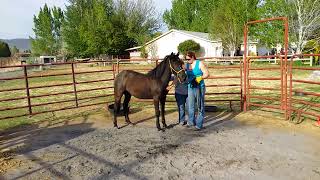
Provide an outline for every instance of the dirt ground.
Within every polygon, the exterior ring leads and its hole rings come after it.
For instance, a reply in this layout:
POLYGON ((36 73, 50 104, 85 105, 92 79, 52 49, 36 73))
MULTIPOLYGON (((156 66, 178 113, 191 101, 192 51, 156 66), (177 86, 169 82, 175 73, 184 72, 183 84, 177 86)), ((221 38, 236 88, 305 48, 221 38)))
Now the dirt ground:
POLYGON ((119 124, 123 126, 120 130, 112 128, 111 118, 110 114, 103 110, 99 110, 93 113, 74 120, 58 120, 54 122, 37 124, 0 133, 0 147, 1 151, 0 164, 0 179, 115 179, 265 179, 320 179, 320 129, 307 124, 297 125, 267 116, 260 112, 241 113, 227 112, 208 113, 205 122, 205 129, 199 132, 176 124, 177 113, 169 109, 166 117, 168 124, 174 125, 163 132, 156 130, 152 108, 144 108, 131 114, 130 118, 135 125, 125 126, 123 117, 119 117, 119 124))

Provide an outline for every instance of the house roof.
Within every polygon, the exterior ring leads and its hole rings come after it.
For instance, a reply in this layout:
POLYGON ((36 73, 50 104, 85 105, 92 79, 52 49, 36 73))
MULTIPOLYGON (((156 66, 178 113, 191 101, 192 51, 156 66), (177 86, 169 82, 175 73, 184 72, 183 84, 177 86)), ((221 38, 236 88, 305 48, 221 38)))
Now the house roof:
POLYGON ((209 33, 197 32, 188 31, 180 30, 176 30, 185 34, 191 35, 196 37, 210 41, 212 41, 210 38, 210 37, 209 33))
POLYGON ((135 47, 134 47, 126 49, 126 51, 134 50, 142 48, 142 46, 137 46, 135 47))
MULTIPOLYGON (((209 33, 197 32, 188 31, 172 29, 169 31, 168 31, 161 35, 155 38, 150 41, 144 44, 146 45, 150 44, 155 41, 171 33, 172 32, 176 32, 190 36, 196 38, 210 42, 218 42, 222 40, 211 40, 209 33)), ((138 46, 136 47, 131 48, 127 49, 126 50, 128 51, 138 49, 139 49, 143 46, 138 46)))

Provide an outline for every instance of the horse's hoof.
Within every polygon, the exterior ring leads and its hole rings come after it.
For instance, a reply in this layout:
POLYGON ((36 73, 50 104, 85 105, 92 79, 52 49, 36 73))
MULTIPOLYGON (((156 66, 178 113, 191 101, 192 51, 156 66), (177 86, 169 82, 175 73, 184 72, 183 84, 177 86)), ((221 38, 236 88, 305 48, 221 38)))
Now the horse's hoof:
POLYGON ((114 128, 121 129, 116 125, 114 125, 114 128))

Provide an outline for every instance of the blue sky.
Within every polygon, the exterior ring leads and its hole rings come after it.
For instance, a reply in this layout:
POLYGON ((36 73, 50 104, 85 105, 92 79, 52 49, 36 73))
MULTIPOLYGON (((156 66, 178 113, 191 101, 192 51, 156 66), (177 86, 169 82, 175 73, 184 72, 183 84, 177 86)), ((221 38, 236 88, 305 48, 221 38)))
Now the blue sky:
MULTIPOLYGON (((0 31, 0 39, 24 38, 28 38, 28 37, 33 35, 33 15, 38 13, 40 8, 46 3, 50 6, 55 6, 64 7, 67 1, 68 0, 0 0, 0 20, 1 24, 0 31)), ((156 9, 162 13, 166 9, 171 9, 171 0, 154 0, 156 9)))

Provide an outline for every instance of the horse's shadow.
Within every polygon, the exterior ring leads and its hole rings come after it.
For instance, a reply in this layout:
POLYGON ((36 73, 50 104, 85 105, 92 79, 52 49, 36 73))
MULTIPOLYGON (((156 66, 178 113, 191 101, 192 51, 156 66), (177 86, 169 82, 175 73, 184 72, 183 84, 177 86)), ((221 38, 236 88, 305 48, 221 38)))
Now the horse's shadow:
MULTIPOLYGON (((231 120, 239 114, 241 112, 235 111, 220 111, 216 112, 207 112, 205 117, 204 124, 204 129, 206 129, 213 126, 218 125, 225 122, 226 121, 231 120)), ((151 116, 137 121, 130 124, 126 124, 122 126, 119 126, 119 130, 120 129, 130 126, 133 126, 149 121, 153 119, 155 120, 155 116, 151 116)), ((177 123, 169 124, 166 128, 162 128, 161 131, 165 131, 167 129, 172 129, 175 127, 180 125, 179 122, 175 122, 177 123)), ((168 109, 170 110, 166 110, 166 116, 177 111, 174 109, 168 109)))
MULTIPOLYGON (((131 123, 132 124, 126 124, 121 126, 120 125, 118 129, 121 129, 131 125, 134 126, 145 122, 153 119, 155 120, 156 117, 153 115, 154 116, 147 117, 131 123)), ((129 115, 134 113, 132 112, 138 112, 143 110, 139 108, 135 109, 137 108, 133 108, 133 111, 130 110, 130 114, 129 115)), ((171 109, 167 110, 166 111, 166 115, 170 114, 175 112, 177 110, 171 109)), ((166 128, 169 129, 170 129, 177 125, 178 125, 178 123, 176 124, 171 124, 166 128)))

